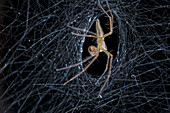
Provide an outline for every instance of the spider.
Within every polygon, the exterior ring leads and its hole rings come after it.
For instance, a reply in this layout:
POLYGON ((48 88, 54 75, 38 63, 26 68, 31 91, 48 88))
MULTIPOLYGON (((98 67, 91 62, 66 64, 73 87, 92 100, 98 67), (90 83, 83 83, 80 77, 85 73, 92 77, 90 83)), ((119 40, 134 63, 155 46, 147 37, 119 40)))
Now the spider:
MULTIPOLYGON (((91 56, 87 58, 81 62, 73 65, 58 69, 59 72, 59 70, 63 70, 65 69, 74 67, 78 65, 80 65, 80 64, 85 62, 93 57, 94 57, 88 65, 80 72, 63 84, 64 85, 68 84, 71 81, 76 78, 86 70, 87 70, 92 63, 98 58, 100 52, 102 52, 106 53, 108 57, 107 58, 106 68, 105 69, 103 73, 99 78, 95 84, 100 80, 107 70, 109 62, 109 58, 110 59, 110 63, 108 76, 107 77, 104 83, 99 92, 98 97, 100 96, 102 95, 100 95, 105 86, 108 81, 110 76, 112 63, 113 55, 109 52, 107 51, 107 47, 105 42, 104 40, 105 38, 113 33, 112 26, 113 28, 113 15, 111 11, 107 0, 106 1, 107 6, 110 12, 110 16, 101 5, 100 0, 98 0, 98 4, 102 11, 106 14, 109 19, 110 25, 110 31, 111 32, 104 34, 102 28, 100 24, 100 20, 98 18, 96 21, 96 33, 89 31, 87 32, 91 34, 92 35, 77 34, 72 32, 72 34, 77 36, 92 37, 97 39, 97 47, 96 47, 93 45, 92 45, 88 47, 88 51, 91 56)), ((83 31, 84 30, 79 28, 68 26, 72 28, 72 29, 79 30, 83 31)))

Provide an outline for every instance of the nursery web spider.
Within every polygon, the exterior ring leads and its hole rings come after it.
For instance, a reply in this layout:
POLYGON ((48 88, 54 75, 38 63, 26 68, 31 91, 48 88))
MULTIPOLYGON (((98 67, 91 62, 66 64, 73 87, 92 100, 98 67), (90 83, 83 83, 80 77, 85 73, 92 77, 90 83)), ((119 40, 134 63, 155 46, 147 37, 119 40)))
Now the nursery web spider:
MULTIPOLYGON (((88 65, 80 72, 63 84, 65 85, 71 81, 76 78, 86 70, 87 70, 92 63, 98 58, 100 52, 103 52, 107 54, 108 58, 107 57, 107 62, 105 70, 101 76, 99 78, 96 83, 100 80, 107 70, 109 62, 109 58, 110 59, 109 72, 107 77, 104 83, 99 92, 98 97, 99 97, 101 93, 109 79, 111 73, 111 69, 113 56, 110 52, 107 51, 107 47, 105 42, 104 40, 105 38, 113 33, 113 28, 112 30, 113 24, 113 15, 111 11, 107 0, 106 1, 107 6, 110 12, 110 16, 101 5, 100 0, 98 0, 98 4, 102 11, 106 14, 109 19, 110 25, 110 32, 105 34, 103 32, 102 28, 100 24, 100 20, 98 18, 96 21, 96 33, 89 31, 87 32, 91 34, 92 35, 77 34, 72 32, 72 34, 77 36, 92 37, 97 39, 97 47, 96 47, 93 45, 92 45, 88 47, 88 51, 91 56, 87 58, 81 62, 73 65, 58 69, 58 71, 77 66, 77 65, 81 65, 80 64, 85 62, 91 58, 94 57, 88 65)), ((72 28, 72 29, 79 30, 83 31, 84 30, 79 28, 68 26, 72 28)))

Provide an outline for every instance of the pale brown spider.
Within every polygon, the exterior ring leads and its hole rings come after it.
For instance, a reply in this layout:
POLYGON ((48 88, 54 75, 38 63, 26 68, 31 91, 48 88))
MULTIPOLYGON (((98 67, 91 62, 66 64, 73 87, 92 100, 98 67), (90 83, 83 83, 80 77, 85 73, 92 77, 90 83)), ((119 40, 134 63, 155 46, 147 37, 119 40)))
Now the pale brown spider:
MULTIPOLYGON (((107 16, 109 18, 110 24, 110 32, 105 34, 104 34, 102 29, 100 23, 99 19, 96 20, 96 33, 94 33, 90 31, 87 32, 93 35, 87 35, 72 33, 73 34, 78 36, 91 37, 96 38, 97 40, 97 47, 96 47, 92 45, 88 47, 88 51, 91 56, 87 58, 81 62, 73 65, 58 69, 58 71, 77 66, 77 65, 81 65, 80 64, 85 62, 94 56, 95 56, 92 60, 84 69, 69 80, 63 84, 65 85, 77 77, 81 74, 86 70, 87 70, 90 65, 98 58, 100 52, 105 52, 107 54, 108 58, 107 57, 107 62, 105 70, 98 80, 97 81, 96 83, 100 80, 107 70, 109 61, 109 57, 110 59, 110 63, 109 72, 107 77, 104 83, 99 92, 98 97, 99 97, 103 89, 108 81, 110 76, 112 63, 113 55, 109 52, 107 51, 107 47, 105 41, 104 42, 105 37, 106 37, 112 34, 113 32, 112 28, 113 26, 113 15, 111 11, 107 0, 106 0, 107 6, 110 12, 110 15, 105 11, 101 5, 100 0, 98 0, 98 4, 99 6, 102 10, 107 16)), ((83 31, 83 29, 73 27, 69 26, 70 27, 74 29, 83 31)))

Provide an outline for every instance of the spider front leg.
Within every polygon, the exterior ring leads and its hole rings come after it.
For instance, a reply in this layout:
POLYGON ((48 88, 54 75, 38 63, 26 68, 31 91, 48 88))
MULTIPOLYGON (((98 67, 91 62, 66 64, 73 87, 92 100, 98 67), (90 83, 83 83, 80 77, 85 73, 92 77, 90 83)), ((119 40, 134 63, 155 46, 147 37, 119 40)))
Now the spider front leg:
POLYGON ((108 56, 109 54, 111 58, 110 59, 110 63, 109 72, 107 77, 104 83, 99 92, 98 97, 99 97, 101 93, 104 88, 110 77, 112 64, 113 56, 111 53, 105 50, 103 50, 108 56))
POLYGON ((108 68, 108 66, 110 55, 107 54, 107 56, 108 56, 106 65, 105 69, 103 73, 99 78, 95 84, 96 85, 106 72, 108 68))
POLYGON ((110 10, 110 15, 105 11, 105 9, 101 6, 100 0, 98 0, 99 7, 103 10, 104 13, 106 14, 108 17, 109 18, 109 22, 110 22, 110 32, 105 34, 105 35, 103 36, 103 38, 107 37, 108 36, 111 35, 113 33, 113 29, 112 28, 113 28, 113 14, 111 13, 111 10, 109 6, 108 1, 106 0, 107 6, 109 9, 110 10), (111 15, 111 16, 110 16, 111 15))
POLYGON ((69 80, 62 85, 65 85, 76 78, 86 70, 87 70, 90 65, 98 58, 100 50, 98 48, 97 51, 96 55, 88 65, 80 72, 73 77, 69 80))
POLYGON ((68 66, 62 68, 58 68, 57 71, 65 70, 66 69, 70 68, 75 67, 89 60, 93 57, 95 56, 90 56, 86 58, 82 61, 78 63, 68 66))

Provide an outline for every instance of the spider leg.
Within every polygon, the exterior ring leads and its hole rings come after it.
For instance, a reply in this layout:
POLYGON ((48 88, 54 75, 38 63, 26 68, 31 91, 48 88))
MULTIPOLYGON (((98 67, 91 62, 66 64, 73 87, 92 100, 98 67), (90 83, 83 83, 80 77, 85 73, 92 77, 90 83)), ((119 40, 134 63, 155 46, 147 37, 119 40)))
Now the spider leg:
POLYGON ((98 97, 99 97, 102 91, 109 79, 111 72, 112 63, 113 55, 109 52, 105 50, 103 50, 105 53, 111 56, 110 61, 109 73, 104 83, 99 92, 98 97))
POLYGON ((65 70, 66 69, 70 68, 75 67, 87 61, 93 57, 94 56, 90 56, 86 58, 82 61, 78 63, 65 67, 57 69, 57 71, 65 70))
POLYGON ((110 22, 110 32, 105 34, 103 37, 104 38, 112 34, 113 32, 113 28, 112 30, 113 26, 113 14, 111 13, 111 9, 110 8, 107 0, 106 1, 108 9, 109 8, 111 16, 109 16, 109 15, 101 5, 100 0, 98 0, 98 2, 99 6, 108 17, 110 22))
POLYGON ((113 20, 113 13, 112 15, 111 11, 108 1, 106 0, 107 6, 110 12, 111 17, 113 20))
POLYGON ((108 68, 108 66, 110 55, 107 54, 108 58, 107 57, 107 62, 106 67, 103 73, 100 77, 95 84, 97 84, 99 81, 103 76, 106 72, 108 68))
POLYGON ((78 36, 91 37, 97 38, 97 37, 93 35, 89 35, 79 34, 73 32, 71 33, 78 36))
POLYGON ((62 85, 65 85, 71 81, 76 78, 86 70, 87 70, 90 65, 96 60, 99 55, 99 48, 96 55, 88 65, 80 72, 73 77, 62 85))
MULTIPOLYGON (((69 27, 76 30, 84 31, 84 29, 78 28, 71 26, 67 26, 69 27)), ((87 31, 87 32, 92 34, 95 35, 97 34, 91 31, 87 31)), ((85 31, 86 31, 86 30, 85 29, 85 31)))

